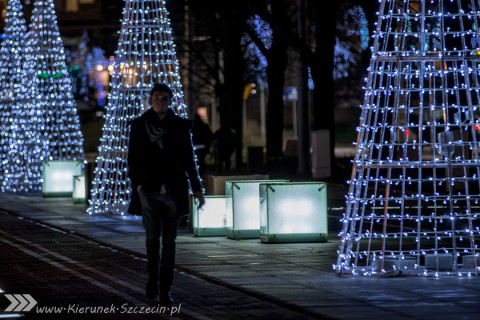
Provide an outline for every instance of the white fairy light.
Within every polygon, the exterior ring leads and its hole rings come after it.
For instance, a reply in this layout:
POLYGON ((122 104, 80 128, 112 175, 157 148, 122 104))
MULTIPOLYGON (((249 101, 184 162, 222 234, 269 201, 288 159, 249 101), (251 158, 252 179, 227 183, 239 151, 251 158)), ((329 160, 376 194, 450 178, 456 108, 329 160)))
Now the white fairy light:
POLYGON ((65 54, 57 23, 53 0, 41 0, 35 2, 30 26, 29 39, 28 39, 33 62, 32 67, 36 71, 37 102, 44 113, 44 132, 48 138, 48 160, 81 160, 83 156, 83 139, 80 129, 79 119, 76 112, 75 103, 65 61, 65 54))
POLYGON ((148 107, 147 102, 153 83, 167 83, 174 93, 171 108, 182 116, 186 114, 182 88, 180 81, 179 66, 175 51, 168 14, 163 0, 126 0, 123 16, 119 42, 111 82, 111 86, 99 152, 96 162, 95 175, 92 187, 89 214, 125 214, 129 203, 131 186, 127 174, 127 152, 129 136, 128 122, 141 115, 148 107))
POLYGON ((5 191, 8 186, 4 178, 12 171, 9 167, 8 153, 10 152, 10 140, 13 136, 14 106, 16 98, 21 99, 19 92, 22 85, 22 75, 23 71, 26 25, 20 1, 16 0, 8 2, 6 9, 4 35, 0 49, 0 106, 1 110, 0 117, 0 168, 1 190, 5 191))
POLYGON ((0 144, 2 148, 2 170, 0 174, 2 179, 1 191, 22 192, 38 191, 41 187, 42 161, 46 159, 48 141, 45 131, 45 113, 36 102, 36 90, 34 64, 32 60, 31 47, 27 45, 27 37, 26 24, 23 16, 21 3, 17 0, 12 0, 8 2, 5 22, 4 39, 0 50, 1 100, 2 113, 0 121, 2 125, 0 144))
POLYGON ((381 0, 365 92, 365 98, 358 128, 357 147, 349 189, 336 270, 340 274, 372 275, 389 273, 423 275, 471 275, 477 271, 463 267, 465 260, 472 259, 475 270, 480 264, 480 258, 477 248, 479 240, 480 191, 480 110, 480 33, 480 5, 479 1, 441 0, 381 0), (401 260, 414 259, 416 263, 403 267, 401 260))
POLYGON ((30 30, 27 34, 20 1, 12 0, 9 4, 13 17, 12 21, 17 21, 14 33, 7 36, 3 46, 10 48, 11 57, 15 71, 9 85, 2 85, 3 92, 11 90, 9 94, 2 96, 2 101, 11 101, 10 120, 3 125, 9 125, 8 134, 8 142, 2 186, 2 191, 24 192, 37 191, 41 188, 42 176, 42 162, 50 160, 76 160, 81 158, 83 154, 83 140, 71 90, 70 81, 66 70, 64 50, 58 29, 53 3, 51 0, 35 2, 30 30), (7 95, 12 98, 3 100, 7 95))

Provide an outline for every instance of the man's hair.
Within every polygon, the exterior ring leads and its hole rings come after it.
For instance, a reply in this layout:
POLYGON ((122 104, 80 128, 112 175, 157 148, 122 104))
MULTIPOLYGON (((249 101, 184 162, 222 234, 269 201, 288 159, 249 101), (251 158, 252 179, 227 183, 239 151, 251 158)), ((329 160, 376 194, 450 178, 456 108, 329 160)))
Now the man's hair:
POLYGON ((151 91, 150 96, 154 96, 153 95, 155 91, 161 92, 165 92, 168 93, 171 99, 173 98, 173 93, 171 89, 165 84, 161 83, 155 83, 151 91))

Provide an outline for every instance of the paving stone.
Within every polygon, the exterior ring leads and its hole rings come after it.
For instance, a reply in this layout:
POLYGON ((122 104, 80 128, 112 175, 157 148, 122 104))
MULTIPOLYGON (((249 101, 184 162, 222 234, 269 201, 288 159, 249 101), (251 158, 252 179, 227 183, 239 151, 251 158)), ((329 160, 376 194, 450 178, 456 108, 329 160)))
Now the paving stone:
MULTIPOLYGON (((177 242, 177 265, 173 293, 183 301, 181 319, 289 319, 308 318, 308 314, 314 318, 349 319, 476 319, 472 316, 480 314, 480 277, 446 278, 439 279, 422 277, 387 278, 365 277, 337 277, 332 270, 339 244, 338 231, 342 224, 336 223, 342 214, 342 210, 330 210, 329 224, 330 230, 329 243, 317 243, 265 244, 256 239, 232 240, 225 237, 194 237, 190 228, 182 226, 177 242)), ((44 257, 44 253, 33 245, 39 244, 83 264, 77 265, 46 255, 52 262, 62 264, 74 271, 108 285, 114 292, 80 281, 71 273, 62 271, 54 273, 56 281, 52 281, 51 265, 42 261, 33 262, 30 257, 17 254, 15 250, 0 241, 1 268, 0 273, 0 289, 8 279, 2 279, 3 269, 18 275, 16 284, 7 283, 9 288, 32 288, 42 293, 47 302, 58 298, 55 293, 62 293, 61 301, 68 304, 73 298, 93 304, 97 301, 123 302, 133 298, 147 304, 143 294, 145 278, 145 242, 141 218, 137 216, 90 216, 85 213, 86 205, 73 205, 70 199, 30 197, 0 193, 0 208, 58 229, 57 231, 24 221, 12 223, 12 230, 22 232, 31 251, 44 257), (112 283, 93 271, 84 269, 84 265, 121 279, 125 284, 112 283)), ((337 194, 345 191, 338 187, 337 194)), ((3 220, 0 229, 4 230, 3 220)))
MULTIPOLYGON (((175 276, 175 284, 171 291, 183 306, 183 311, 172 317, 156 314, 121 314, 122 306, 145 308, 157 304, 146 298, 144 293, 146 261, 127 254, 69 234, 60 233, 7 214, 0 213, 1 239, 0 287, 7 294, 30 294, 38 303, 38 307, 29 312, 24 312, 24 319, 142 319, 174 318, 189 319, 236 319, 243 318, 258 319, 275 318, 296 319, 300 318, 315 319, 313 317, 248 294, 209 282, 194 276, 177 272, 175 276), (115 306, 116 314, 90 314, 72 313, 67 310, 94 308, 105 308, 109 306, 115 306), (48 307, 64 308, 61 313, 51 314, 44 314, 41 308, 48 307)), ((7 299, 0 296, 0 315, 10 303, 7 299)))

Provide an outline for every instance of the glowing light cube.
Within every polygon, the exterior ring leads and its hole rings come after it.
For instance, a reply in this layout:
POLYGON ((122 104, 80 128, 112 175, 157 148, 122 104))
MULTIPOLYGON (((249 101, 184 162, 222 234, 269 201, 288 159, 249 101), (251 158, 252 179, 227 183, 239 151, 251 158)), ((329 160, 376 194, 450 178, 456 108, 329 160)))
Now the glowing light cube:
POLYGON ((199 210, 194 200, 193 203, 193 231, 195 236, 226 236, 226 200, 225 196, 204 196, 205 200, 204 206, 199 210))
POLYGON ((280 183, 287 183, 289 180, 246 180, 242 181, 226 181, 226 197, 227 219, 227 235, 229 238, 240 239, 259 238, 260 234, 260 212, 259 187, 260 183, 267 183, 271 182, 280 183))
POLYGON ((208 195, 225 195, 226 193, 225 189, 226 185, 226 181, 232 181, 255 180, 268 180, 270 175, 263 175, 257 174, 259 175, 248 175, 226 176, 220 176, 208 175, 208 195))
POLYGON ((63 161, 57 160, 59 161, 53 161, 43 162, 43 172, 42 193, 44 197, 55 196, 72 196, 74 181, 73 177, 82 174, 82 162, 70 160, 63 161))
POLYGON ((72 195, 74 203, 86 203, 86 180, 85 175, 75 175, 77 176, 73 176, 73 193, 72 195))
POLYGON ((314 242, 327 241, 328 237, 327 208, 327 187, 326 183, 318 182, 291 182, 286 184, 268 183, 263 183, 259 185, 260 199, 260 238, 262 242, 314 242))

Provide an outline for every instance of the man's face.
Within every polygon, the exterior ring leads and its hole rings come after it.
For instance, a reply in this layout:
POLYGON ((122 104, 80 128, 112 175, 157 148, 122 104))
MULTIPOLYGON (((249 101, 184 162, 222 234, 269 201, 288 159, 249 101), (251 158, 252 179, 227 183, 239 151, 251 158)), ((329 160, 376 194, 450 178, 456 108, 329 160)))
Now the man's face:
POLYGON ((165 116, 171 101, 169 94, 167 92, 155 91, 154 91, 152 97, 151 95, 149 103, 153 106, 152 107, 154 112, 157 113, 161 120, 165 117, 165 116))

